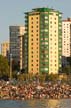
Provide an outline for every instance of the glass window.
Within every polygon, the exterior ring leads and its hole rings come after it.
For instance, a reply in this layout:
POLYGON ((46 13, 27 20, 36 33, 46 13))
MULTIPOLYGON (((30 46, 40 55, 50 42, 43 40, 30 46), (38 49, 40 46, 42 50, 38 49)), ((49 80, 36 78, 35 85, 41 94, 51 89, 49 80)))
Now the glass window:
POLYGON ((33 67, 31 70, 33 71, 33 67))
POLYGON ((30 40, 33 41, 33 39, 30 40))
POLYGON ((30 31, 33 32, 33 30, 30 31))
POLYGON ((36 26, 37 28, 39 27, 37 26, 36 26))
POLYGON ((38 23, 38 22, 39 21, 35 22, 38 23))
POLYGON ((35 39, 38 40, 38 38, 35 39))
POLYGON ((33 20, 33 17, 31 17, 31 20, 33 20))
POLYGON ((33 51, 30 52, 33 53, 33 51))
POLYGON ((33 43, 30 44, 33 45, 33 43))
POLYGON ((35 18, 38 19, 38 17, 35 18))
POLYGON ((33 28, 33 26, 30 27, 33 28))
POLYGON ((37 69, 38 71, 38 68, 37 69))

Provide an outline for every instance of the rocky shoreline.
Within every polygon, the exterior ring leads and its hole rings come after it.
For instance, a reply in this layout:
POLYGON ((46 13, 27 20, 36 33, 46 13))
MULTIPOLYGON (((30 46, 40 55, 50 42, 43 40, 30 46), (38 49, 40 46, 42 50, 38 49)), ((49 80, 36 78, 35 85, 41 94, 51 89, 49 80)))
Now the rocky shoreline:
POLYGON ((10 99, 8 100, 22 100, 37 99, 71 99, 71 85, 67 84, 55 83, 54 84, 50 82, 44 83, 40 84, 42 83, 38 83, 34 81, 30 83, 31 82, 23 83, 13 84, 9 82, 1 81, 0 82, 0 97, 1 101, 2 99, 6 100, 10 99))

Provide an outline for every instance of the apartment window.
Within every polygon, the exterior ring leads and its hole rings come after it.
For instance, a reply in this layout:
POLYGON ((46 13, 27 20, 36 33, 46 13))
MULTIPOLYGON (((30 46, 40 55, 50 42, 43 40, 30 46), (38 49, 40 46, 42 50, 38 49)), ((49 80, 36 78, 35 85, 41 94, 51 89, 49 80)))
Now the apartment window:
POLYGON ((30 44, 33 45, 33 43, 30 44))
POLYGON ((31 70, 33 71, 33 67, 31 70))
POLYGON ((34 65, 32 64, 31 64, 32 66, 34 65))
POLYGON ((34 23, 32 22, 31 22, 32 24, 34 23))
POLYGON ((64 42, 65 44, 65 41, 64 42))
POLYGON ((37 69, 38 71, 38 68, 37 69))
POLYGON ((55 32, 56 34, 56 29, 55 32))
POLYGON ((30 52, 33 53, 33 51, 30 52))
POLYGON ((30 48, 33 49, 33 47, 30 48))
POLYGON ((52 66, 52 64, 49 65, 52 66))
POLYGON ((39 27, 37 26, 36 26, 37 28, 39 27))
POLYGON ((35 18, 38 19, 38 17, 35 18))
POLYGON ((33 60, 30 61, 33 62, 33 60))
POLYGON ((33 39, 30 40, 33 41, 33 39))
POLYGON ((52 24, 52 21, 49 22, 52 24))
POLYGON ((35 35, 38 36, 38 34, 35 35))
POLYGON ((33 32, 33 30, 30 31, 33 32))
POLYGON ((49 39, 52 40, 52 38, 49 39))
POLYGON ((17 29, 17 32, 20 32, 20 29, 17 29))
POLYGON ((36 60, 37 62, 39 61, 37 60, 36 60))
POLYGON ((33 28, 33 26, 30 27, 33 28))
POLYGON ((38 50, 38 47, 37 48, 38 50))
POLYGON ((49 27, 52 28, 52 26, 49 27))
POLYGON ((45 19, 48 19, 48 16, 45 16, 45 19))
POLYGON ((51 60, 50 60, 51 62, 53 61, 51 60))
POLYGON ((38 54, 37 57, 38 59, 38 54))
POLYGON ((38 40, 38 38, 35 39, 38 40))
POLYGON ((33 17, 30 19, 33 20, 33 17))
POLYGON ((45 23, 48 23, 47 19, 46 21, 45 19, 45 23))
POLYGON ((31 36, 33 37, 33 33, 31 36))
POLYGON ((35 22, 38 23, 38 22, 39 21, 35 22))

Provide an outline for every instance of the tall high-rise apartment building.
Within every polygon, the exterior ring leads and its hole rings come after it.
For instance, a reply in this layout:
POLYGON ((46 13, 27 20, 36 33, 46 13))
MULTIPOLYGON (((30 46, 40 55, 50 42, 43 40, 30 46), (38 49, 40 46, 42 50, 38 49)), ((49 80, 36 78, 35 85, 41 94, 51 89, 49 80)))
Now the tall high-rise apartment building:
POLYGON ((71 19, 69 17, 67 20, 63 20, 62 25, 62 47, 63 45, 62 50, 62 55, 66 57, 70 57, 71 55, 71 19))
POLYGON ((62 55, 64 59, 63 60, 63 64, 67 64, 66 65, 68 64, 67 59, 69 57, 71 57, 71 18, 69 18, 67 19, 62 21, 62 55))
POLYGON ((24 13, 26 14, 25 19, 26 17, 25 22, 26 31, 25 42, 25 48, 24 46, 25 54, 25 68, 27 72, 36 74, 37 73, 50 73, 48 74, 54 73, 52 74, 58 73, 58 72, 61 67, 61 63, 62 47, 62 16, 61 12, 57 11, 53 9, 47 8, 37 8, 35 9, 34 9, 30 12, 24 13))
POLYGON ((24 67, 24 38, 25 30, 25 26, 24 29, 24 34, 19 36, 18 39, 19 37, 19 53, 20 65, 20 69, 21 71, 24 67))
POLYGON ((22 37, 23 37, 25 32, 25 28, 22 26, 11 26, 9 27, 10 35, 10 54, 12 54, 12 58, 15 62, 19 63, 20 67, 21 70, 22 67, 23 56, 22 53, 22 37))
POLYGON ((9 42, 3 42, 1 45, 1 55, 5 57, 8 57, 9 51, 9 42))

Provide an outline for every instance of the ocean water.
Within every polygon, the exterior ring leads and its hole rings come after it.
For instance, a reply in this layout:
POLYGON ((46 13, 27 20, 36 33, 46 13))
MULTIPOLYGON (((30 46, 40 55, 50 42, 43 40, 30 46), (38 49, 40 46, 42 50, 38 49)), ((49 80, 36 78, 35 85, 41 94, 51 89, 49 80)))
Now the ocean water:
POLYGON ((71 108, 71 99, 67 99, 57 100, 49 100, 43 99, 45 100, 40 100, 36 99, 38 100, 34 100, 20 101, 6 100, 0 100, 0 108, 71 108))

